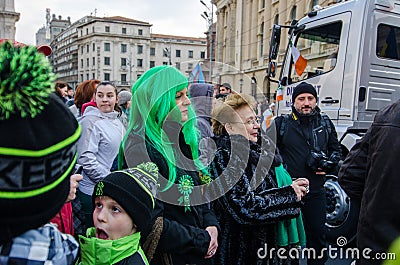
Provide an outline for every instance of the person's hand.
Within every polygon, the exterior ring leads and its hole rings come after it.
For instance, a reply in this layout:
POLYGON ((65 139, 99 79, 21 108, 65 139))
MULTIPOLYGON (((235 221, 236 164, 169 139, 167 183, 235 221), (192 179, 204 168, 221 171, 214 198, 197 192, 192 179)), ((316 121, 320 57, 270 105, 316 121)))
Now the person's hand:
POLYGON ((76 193, 79 183, 83 178, 84 177, 80 174, 74 174, 70 176, 70 191, 66 202, 68 202, 74 200, 76 197, 76 193))
POLYGON ((218 231, 217 227, 213 226, 210 226, 205 229, 209 234, 211 238, 209 247, 206 254, 205 258, 207 259, 212 257, 216 253, 218 246, 218 231))
POLYGON ((294 180, 292 184, 291 185, 293 188, 297 196, 298 201, 300 201, 308 192, 309 183, 308 179, 304 178, 299 178, 295 180, 294 180))

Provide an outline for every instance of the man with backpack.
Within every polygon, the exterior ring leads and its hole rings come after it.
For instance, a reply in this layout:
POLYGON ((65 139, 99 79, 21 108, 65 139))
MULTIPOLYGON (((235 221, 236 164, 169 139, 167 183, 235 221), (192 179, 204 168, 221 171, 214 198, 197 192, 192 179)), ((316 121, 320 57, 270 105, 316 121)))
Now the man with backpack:
POLYGON ((269 136, 276 135, 276 142, 288 171, 294 180, 303 176, 310 181, 309 192, 306 196, 302 207, 307 243, 307 248, 313 248, 316 253, 316 259, 309 259, 307 264, 324 264, 327 259, 326 251, 321 251, 326 245, 326 233, 325 229, 326 213, 326 201, 324 185, 326 174, 333 174, 337 172, 338 168, 338 163, 341 159, 341 151, 334 125, 327 115, 321 113, 317 105, 317 93, 313 85, 303 82, 294 88, 292 96, 292 113, 276 117, 268 131, 269 136))

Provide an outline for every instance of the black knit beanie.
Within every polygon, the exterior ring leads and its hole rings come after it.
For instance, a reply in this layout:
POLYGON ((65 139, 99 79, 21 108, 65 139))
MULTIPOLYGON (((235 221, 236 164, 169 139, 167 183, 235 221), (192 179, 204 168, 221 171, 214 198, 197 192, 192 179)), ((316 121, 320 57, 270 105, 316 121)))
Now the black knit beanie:
POLYGON ((312 94, 317 100, 317 94, 316 90, 313 85, 310 84, 305 82, 303 82, 301 83, 295 87, 292 96, 292 102, 294 103, 295 100, 297 96, 304 93, 308 93, 312 94))
POLYGON ((12 238, 30 229, 39 227, 46 223, 60 211, 68 196, 70 187, 70 175, 77 158, 77 141, 80 135, 80 126, 73 115, 53 93, 55 76, 47 59, 32 46, 14 47, 9 41, 0 45, 0 200, 0 242, 7 242, 12 238))
POLYGON ((155 204, 155 197, 158 187, 157 181, 158 179, 158 168, 153 162, 147 162, 138 165, 137 167, 113 172, 108 175, 101 181, 96 184, 92 197, 93 205, 96 196, 108 196, 115 200, 119 204, 120 204, 132 219, 137 228, 138 231, 142 231, 147 228, 151 220, 153 211, 155 204))

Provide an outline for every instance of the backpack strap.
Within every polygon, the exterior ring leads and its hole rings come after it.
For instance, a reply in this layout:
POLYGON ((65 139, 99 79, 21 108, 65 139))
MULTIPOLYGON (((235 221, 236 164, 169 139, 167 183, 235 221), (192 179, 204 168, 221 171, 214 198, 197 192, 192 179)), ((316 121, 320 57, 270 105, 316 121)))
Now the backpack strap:
POLYGON ((286 129, 287 125, 286 127, 288 120, 289 122, 290 115, 288 114, 284 114, 286 115, 282 115, 282 119, 281 119, 282 121, 280 125, 279 132, 279 138, 282 139, 285 133, 286 129))

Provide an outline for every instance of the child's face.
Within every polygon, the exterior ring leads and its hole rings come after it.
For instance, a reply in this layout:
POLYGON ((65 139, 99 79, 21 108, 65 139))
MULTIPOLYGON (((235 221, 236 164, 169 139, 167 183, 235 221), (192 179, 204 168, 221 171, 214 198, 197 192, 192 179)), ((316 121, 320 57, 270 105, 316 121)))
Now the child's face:
POLYGON ((136 227, 133 223, 132 219, 118 203, 110 197, 106 196, 97 196, 95 199, 95 206, 93 216, 94 225, 96 229, 96 237, 102 239, 113 240, 121 238, 132 234, 136 232, 136 227))

